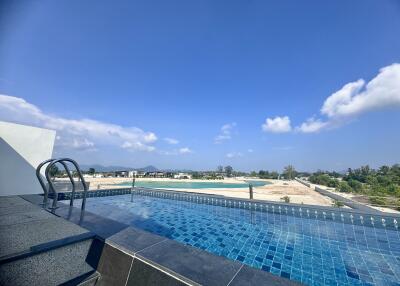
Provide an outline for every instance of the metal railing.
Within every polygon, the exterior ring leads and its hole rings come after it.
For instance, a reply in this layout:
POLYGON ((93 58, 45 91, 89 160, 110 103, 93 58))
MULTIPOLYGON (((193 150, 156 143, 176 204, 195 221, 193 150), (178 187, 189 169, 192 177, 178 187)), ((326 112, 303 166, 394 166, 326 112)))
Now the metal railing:
POLYGON ((133 193, 135 185, 135 180, 134 176, 132 180, 131 195, 131 202, 133 202, 133 193))
POLYGON ((58 200, 58 194, 51 177, 50 173, 51 169, 55 164, 60 163, 64 168, 69 178, 72 185, 72 188, 70 202, 70 206, 73 206, 74 199, 75 195, 76 187, 73 177, 66 163, 67 162, 71 163, 75 168, 79 178, 83 186, 83 194, 81 208, 83 210, 85 209, 86 201, 86 195, 88 190, 88 186, 85 181, 83 177, 82 173, 77 162, 69 158, 62 158, 60 159, 50 159, 43 162, 39 164, 36 170, 36 175, 42 188, 44 192, 43 206, 47 208, 48 196, 50 190, 54 194, 53 201, 51 209, 56 209, 58 200), (45 164, 49 164, 48 165, 45 170, 45 176, 48 182, 48 189, 44 182, 42 177, 40 173, 41 169, 45 164))
MULTIPOLYGON (((39 182, 44 192, 44 197, 43 201, 42 206, 47 207, 49 190, 42 178, 41 174, 41 170, 43 167, 45 165, 54 161, 56 160, 54 159, 48 159, 39 164, 37 168, 36 169, 36 175, 39 182)), ((74 183, 71 175, 70 172, 67 171, 68 169, 67 165, 63 162, 60 162, 60 164, 62 164, 64 168, 67 172, 69 178, 73 185, 73 189, 74 187, 74 183)))

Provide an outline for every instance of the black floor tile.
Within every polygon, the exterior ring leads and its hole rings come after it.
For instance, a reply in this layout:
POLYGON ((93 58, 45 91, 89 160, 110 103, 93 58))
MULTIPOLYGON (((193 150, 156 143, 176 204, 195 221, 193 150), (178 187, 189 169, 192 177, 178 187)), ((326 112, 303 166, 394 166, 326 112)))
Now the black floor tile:
POLYGON ((101 274, 101 278, 98 284, 100 286, 106 286, 110 285, 117 286, 125 286, 126 284, 133 257, 109 245, 105 244, 103 250, 99 264, 97 270, 101 274))
POLYGON ((137 253, 138 254, 135 255, 148 261, 152 261, 156 263, 160 266, 179 274, 197 283, 205 285, 227 285, 234 275, 240 268, 241 264, 222 257, 213 255, 201 250, 170 240, 166 240, 137 253))
POLYGON ((141 286, 145 285, 150 286, 156 286, 160 285, 167 286, 181 286, 188 285, 161 271, 138 259, 134 259, 127 283, 127 286, 141 286))
POLYGON ((128 251, 134 253, 143 249, 150 246, 160 242, 166 239, 166 238, 156 235, 150 233, 133 227, 129 227, 112 236, 106 242, 114 243, 124 248, 128 251))

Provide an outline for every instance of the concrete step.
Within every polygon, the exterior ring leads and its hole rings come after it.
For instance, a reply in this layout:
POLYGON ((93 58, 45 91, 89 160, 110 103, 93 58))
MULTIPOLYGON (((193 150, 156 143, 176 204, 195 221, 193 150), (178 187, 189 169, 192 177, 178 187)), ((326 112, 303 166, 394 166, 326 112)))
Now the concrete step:
POLYGON ((77 285, 84 282, 89 283, 98 279, 89 279, 96 269, 102 249, 103 242, 99 241, 96 235, 85 229, 52 214, 18 196, 10 196, 8 197, 0 197, 0 286, 7 285, 77 285))
MULTIPOLYGON (((16 255, 11 259, 3 260, 0 265, 0 285, 13 285, 17 286, 32 285, 58 285, 62 284, 69 285, 77 285, 84 282, 96 271, 98 259, 101 252, 102 243, 92 238, 62 246, 45 251, 20 256, 16 255)), ((86 285, 91 285, 88 280, 86 285)), ((89 281, 98 281, 96 279, 89 281)))

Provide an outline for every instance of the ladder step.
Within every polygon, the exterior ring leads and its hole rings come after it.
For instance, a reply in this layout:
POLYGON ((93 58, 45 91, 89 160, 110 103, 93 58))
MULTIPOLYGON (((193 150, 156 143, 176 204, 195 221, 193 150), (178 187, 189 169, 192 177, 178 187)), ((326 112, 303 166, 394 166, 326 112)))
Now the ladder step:
POLYGON ((88 232, 81 234, 72 236, 61 239, 48 242, 30 247, 30 249, 0 257, 0 265, 35 255, 55 249, 83 241, 96 238, 96 234, 92 232, 88 232))

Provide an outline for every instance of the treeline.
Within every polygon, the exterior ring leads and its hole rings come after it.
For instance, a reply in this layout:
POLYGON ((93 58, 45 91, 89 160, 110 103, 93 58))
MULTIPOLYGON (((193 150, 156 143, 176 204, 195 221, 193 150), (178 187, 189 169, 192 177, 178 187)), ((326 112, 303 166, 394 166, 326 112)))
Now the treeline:
POLYGON ((304 174, 305 173, 300 173, 296 171, 294 167, 291 165, 289 165, 285 167, 282 173, 280 174, 276 171, 271 171, 271 172, 264 170, 260 170, 258 173, 254 171, 250 173, 250 176, 254 177, 258 177, 262 179, 279 179, 277 178, 292 180, 297 176, 304 174))
POLYGON ((279 175, 279 173, 275 171, 271 171, 271 172, 263 170, 261 170, 258 172, 254 171, 250 173, 250 176, 255 177, 257 177, 261 179, 278 179, 279 175))
POLYGON ((247 176, 248 174, 249 173, 234 170, 232 166, 229 165, 224 167, 224 166, 219 165, 221 166, 218 166, 216 171, 193 171, 189 173, 191 174, 193 179, 200 179, 213 180, 224 179, 225 175, 226 177, 247 176))
POLYGON ((334 177, 332 176, 328 173, 324 173, 320 171, 310 175, 308 179, 311 183, 315 184, 322 185, 334 188, 338 188, 340 184, 338 177, 334 177))
POLYGON ((376 170, 371 168, 367 165, 356 169, 349 169, 345 175, 341 175, 335 172, 331 173, 325 172, 318 172, 311 175, 308 180, 312 183, 323 185, 330 187, 335 188, 341 192, 350 192, 368 195, 371 196, 387 196, 400 197, 400 164, 396 164, 392 166, 383 166, 376 170))

